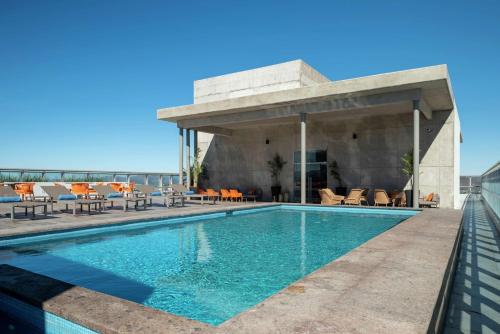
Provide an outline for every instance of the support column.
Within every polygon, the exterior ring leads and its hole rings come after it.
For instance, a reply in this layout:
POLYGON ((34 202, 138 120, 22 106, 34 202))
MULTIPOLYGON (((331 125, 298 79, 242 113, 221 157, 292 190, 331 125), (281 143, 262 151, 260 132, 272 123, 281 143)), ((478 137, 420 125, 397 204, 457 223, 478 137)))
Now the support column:
POLYGON ((413 207, 418 209, 419 205, 419 154, 420 146, 419 142, 420 126, 420 119, 419 100, 414 100, 413 103, 413 173, 413 207))
POLYGON ((190 140, 190 129, 186 129, 186 162, 187 186, 189 188, 191 184, 191 171, 190 166, 191 168, 190 159, 190 152, 191 154, 190 147, 191 147, 190 140))
POLYGON ((179 127, 179 173, 179 179, 178 183, 181 184, 183 184, 183 148, 184 150, 183 143, 184 139, 183 138, 183 128, 179 127))
POLYGON ((307 114, 303 113, 300 115, 301 125, 301 204, 305 204, 306 202, 306 115, 307 114))
POLYGON ((197 130, 193 130, 193 140, 194 144, 193 142, 194 153, 195 157, 197 155, 198 147, 198 132, 197 130))

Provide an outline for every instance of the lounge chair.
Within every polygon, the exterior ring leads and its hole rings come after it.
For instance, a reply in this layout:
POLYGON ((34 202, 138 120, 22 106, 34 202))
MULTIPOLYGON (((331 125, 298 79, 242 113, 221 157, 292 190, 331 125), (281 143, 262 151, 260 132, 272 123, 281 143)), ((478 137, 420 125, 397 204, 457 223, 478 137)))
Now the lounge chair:
POLYGON ((95 199, 80 199, 75 195, 71 193, 68 189, 63 186, 57 185, 53 186, 39 186, 47 195, 46 199, 50 205, 50 212, 53 213, 53 209, 54 203, 64 204, 67 212, 69 210, 69 206, 72 206, 73 215, 76 215, 76 209, 79 205, 81 213, 83 213, 83 207, 87 206, 89 215, 91 212, 91 207, 94 206, 96 211, 102 212, 103 204, 103 200, 95 199))
POLYGON ((154 187, 150 185, 135 185, 135 190, 139 192, 138 193, 139 196, 143 196, 147 199, 149 199, 150 207, 152 204, 153 198, 156 197, 162 199, 164 203, 164 205, 168 207, 168 196, 164 196, 161 191, 159 191, 154 187))
POLYGON ((108 185, 95 185, 94 188, 96 192, 99 199, 105 200, 104 203, 109 202, 112 209, 114 205, 114 202, 118 202, 122 204, 123 210, 124 212, 128 210, 129 203, 133 203, 136 210, 138 209, 139 203, 143 203, 144 210, 147 208, 147 199, 144 197, 124 197, 123 193, 116 192, 108 185))
POLYGON ((340 195, 336 195, 330 188, 318 189, 321 200, 321 204, 324 205, 339 205, 343 202, 345 197, 340 195))
POLYGON ((44 215, 47 216, 47 203, 42 202, 30 201, 23 201, 19 195, 9 186, 0 186, 0 206, 7 207, 10 211, 10 219, 13 220, 15 219, 15 208, 24 208, 26 217, 28 214, 28 209, 31 208, 33 218, 35 218, 36 211, 36 207, 42 207, 44 215))
POLYGON ((344 204, 349 205, 361 205, 361 196, 363 192, 363 189, 355 188, 357 189, 351 189, 350 193, 349 194, 344 200, 344 204))
POLYGON ((440 202, 440 198, 438 194, 436 193, 431 193, 426 196, 422 198, 419 199, 419 206, 424 207, 428 207, 430 208, 434 206, 435 208, 439 207, 440 202))
POLYGON ((207 194, 197 194, 192 191, 191 191, 185 186, 181 184, 172 184, 171 186, 175 194, 184 196, 184 198, 189 199, 195 198, 200 199, 200 203, 201 205, 205 204, 205 200, 206 198, 209 202, 212 198, 214 204, 216 203, 216 199, 214 197, 207 194))
POLYGON ((393 206, 393 200, 388 196, 387 192, 383 189, 375 189, 374 192, 374 205, 377 206, 383 206, 381 205, 388 206, 393 206))

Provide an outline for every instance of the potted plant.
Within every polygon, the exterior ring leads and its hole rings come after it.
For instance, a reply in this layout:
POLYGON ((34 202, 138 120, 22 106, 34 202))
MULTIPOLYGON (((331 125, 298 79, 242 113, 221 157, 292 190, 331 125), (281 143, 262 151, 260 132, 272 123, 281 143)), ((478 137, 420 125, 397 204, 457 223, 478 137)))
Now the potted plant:
POLYGON ((406 199, 407 207, 412 207, 413 205, 413 176, 414 172, 413 165, 414 160, 413 159, 413 150, 411 150, 403 155, 401 159, 403 165, 402 170, 403 174, 409 178, 410 180, 410 189, 405 190, 406 199))
POLYGON ((280 176, 282 170, 284 166, 287 162, 283 160, 283 159, 277 152, 271 161, 270 159, 267 163, 271 174, 272 180, 271 193, 274 200, 277 200, 281 191, 280 176))
POLYGON ((330 163, 329 168, 330 166, 330 173, 333 178, 337 181, 337 187, 333 187, 335 188, 335 194, 345 196, 347 193, 347 187, 345 187, 338 171, 338 164, 336 160, 335 160, 330 163))
POLYGON ((194 155, 193 159, 193 163, 191 167, 191 169, 192 183, 193 187, 198 187, 198 184, 200 180, 203 176, 205 172, 205 165, 200 162, 199 159, 201 149, 198 148, 194 155))

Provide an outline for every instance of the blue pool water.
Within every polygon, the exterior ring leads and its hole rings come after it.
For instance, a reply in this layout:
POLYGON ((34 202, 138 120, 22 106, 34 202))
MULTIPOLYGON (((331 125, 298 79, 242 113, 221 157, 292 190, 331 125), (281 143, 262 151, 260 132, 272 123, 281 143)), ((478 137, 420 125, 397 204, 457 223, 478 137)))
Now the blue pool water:
POLYGON ((347 209, 326 210, 313 207, 282 207, 236 212, 230 215, 222 214, 189 218, 187 223, 180 219, 139 224, 103 229, 94 229, 66 234, 62 233, 23 240, 0 241, 0 263, 6 263, 68 282, 106 293, 179 315, 216 325, 253 306, 290 284, 344 254, 416 213, 412 211, 402 211, 347 209))

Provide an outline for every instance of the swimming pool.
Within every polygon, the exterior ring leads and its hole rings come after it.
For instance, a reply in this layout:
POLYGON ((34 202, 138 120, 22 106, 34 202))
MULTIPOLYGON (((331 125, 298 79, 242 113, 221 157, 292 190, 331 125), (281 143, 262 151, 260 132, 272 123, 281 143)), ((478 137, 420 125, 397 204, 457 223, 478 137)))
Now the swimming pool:
POLYGON ((109 294, 182 316, 216 325, 253 306, 287 286, 417 213, 416 211, 330 208, 287 205, 164 220, 51 234, 0 241, 0 262, 9 264, 64 281, 109 294))

